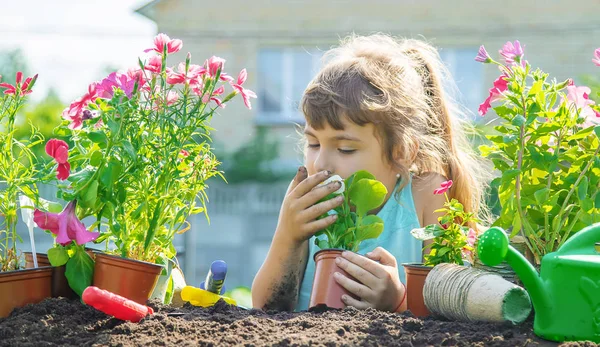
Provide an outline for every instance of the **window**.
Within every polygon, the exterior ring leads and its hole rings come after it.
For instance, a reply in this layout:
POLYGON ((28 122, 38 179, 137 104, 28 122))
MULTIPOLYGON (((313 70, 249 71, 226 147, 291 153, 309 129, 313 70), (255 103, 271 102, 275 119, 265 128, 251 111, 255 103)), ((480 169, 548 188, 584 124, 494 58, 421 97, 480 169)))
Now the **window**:
POLYGON ((257 122, 266 124, 304 123, 304 118, 299 108, 300 99, 306 87, 318 70, 322 53, 316 49, 311 51, 299 47, 297 48, 283 48, 263 49, 259 51, 258 62, 258 115, 257 122))
MULTIPOLYGON (((258 63, 258 113, 257 122, 261 124, 280 124, 303 123, 304 118, 299 108, 299 102, 305 88, 317 72, 321 62, 322 52, 318 50, 308 50, 301 47, 291 47, 289 48, 268 48, 259 50, 258 63)), ((440 49, 440 55, 450 71, 460 92, 456 99, 476 116, 479 104, 483 101, 483 91, 486 89, 483 84, 483 65, 473 60, 477 53, 477 48, 462 48, 458 49, 440 49)))
MULTIPOLYGON (((478 115, 478 108, 484 99, 483 91, 485 90, 483 72, 483 64, 475 61, 474 58, 477 54, 479 48, 466 48, 462 49, 440 49, 440 56, 450 71, 460 93, 459 95, 453 97, 476 116, 478 115)), ((479 119, 480 117, 475 118, 475 120, 479 119)))

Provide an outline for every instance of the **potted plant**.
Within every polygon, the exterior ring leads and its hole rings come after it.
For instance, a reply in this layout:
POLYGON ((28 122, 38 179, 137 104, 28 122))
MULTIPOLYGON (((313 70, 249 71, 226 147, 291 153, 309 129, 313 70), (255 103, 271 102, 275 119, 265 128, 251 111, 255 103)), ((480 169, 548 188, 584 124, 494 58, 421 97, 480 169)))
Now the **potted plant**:
POLYGON ((29 303, 36 303, 50 296, 51 284, 51 267, 32 269, 22 269, 20 255, 17 248, 17 241, 21 239, 17 234, 17 228, 19 205, 19 197, 24 195, 37 201, 37 184, 36 158, 32 151, 33 147, 44 140, 33 126, 29 138, 20 140, 14 137, 15 131, 15 120, 18 112, 24 104, 37 79, 37 75, 23 79, 23 72, 17 72, 15 86, 8 83, 0 83, 3 93, 0 99, 0 229, 0 295, 0 317, 8 316, 13 309, 29 303))
POLYGON ((449 199, 447 193, 454 182, 450 180, 441 184, 440 188, 435 189, 433 194, 444 194, 446 198, 443 208, 434 211, 445 213, 438 218, 439 223, 429 225, 423 228, 412 229, 411 234, 416 238, 423 241, 432 240, 424 249, 429 249, 429 253, 424 256, 425 263, 419 264, 401 264, 405 267, 407 294, 407 308, 415 315, 421 317, 429 315, 429 311, 425 305, 423 294, 426 278, 435 265, 446 263, 464 265, 464 259, 472 263, 474 257, 473 250, 477 238, 476 223, 479 221, 472 212, 465 212, 462 204, 456 199, 449 199))
MULTIPOLYGON (((173 288, 168 270, 176 255, 173 238, 189 229, 188 216, 206 212, 206 180, 221 173, 217 169, 218 163, 210 146, 209 121, 217 109, 240 93, 249 109, 251 97, 257 96, 243 86, 247 76, 245 69, 240 72, 236 81, 223 71, 225 60, 214 56, 201 65, 192 64, 189 52, 185 61, 172 68, 167 66, 167 56, 181 50, 182 42, 159 33, 154 40, 154 47, 145 51, 151 54, 144 60, 139 58, 139 66, 124 72, 114 72, 99 82, 90 85, 86 94, 72 103, 63 113, 64 122, 54 130, 56 134, 69 139, 73 144, 68 150, 67 155, 57 160, 57 171, 65 173, 58 179, 58 197, 71 203, 77 218, 93 217, 95 221, 88 229, 101 232, 95 243, 106 242, 106 253, 96 253, 92 281, 93 285, 144 304, 150 296, 161 273, 168 278, 169 284, 166 288, 173 288), (225 95, 227 86, 232 90, 225 95)), ((91 260, 78 248, 78 273, 85 273, 89 277, 91 260)))
POLYGON ((501 74, 495 82, 489 96, 478 110, 482 116, 490 109, 493 102, 498 105, 492 108, 498 116, 494 133, 487 136, 491 143, 479 147, 482 156, 490 158, 501 175, 492 181, 492 186, 497 187, 501 208, 500 215, 493 225, 512 230, 511 237, 521 234, 533 256, 534 265, 539 266, 541 258, 546 254, 555 251, 570 237, 584 227, 600 221, 600 156, 600 113, 597 105, 589 99, 590 89, 586 87, 576 86, 571 79, 560 83, 555 80, 549 80, 548 74, 538 69, 534 70, 524 58, 523 48, 519 42, 506 42, 500 53, 504 59, 503 63, 493 60, 482 45, 476 60, 483 63, 490 63, 499 67, 501 74))
MULTIPOLYGON (((332 308, 344 308, 345 304, 340 300, 343 294, 355 297, 335 281, 333 274, 339 272, 350 278, 353 278, 335 264, 335 259, 341 256, 342 251, 347 250, 356 252, 361 242, 368 239, 377 238, 383 230, 384 225, 382 219, 375 215, 367 215, 368 212, 379 207, 383 202, 387 194, 387 188, 367 171, 358 171, 344 180, 340 176, 335 175, 326 180, 323 185, 336 180, 342 182, 341 188, 322 199, 326 200, 340 194, 344 196, 344 202, 329 213, 339 214, 337 220, 325 229, 320 231, 316 234, 315 244, 321 249, 314 254, 315 266, 315 274, 310 299, 309 308, 319 305, 325 305, 332 308)), ((320 218, 324 218, 329 214, 325 214, 320 218)))

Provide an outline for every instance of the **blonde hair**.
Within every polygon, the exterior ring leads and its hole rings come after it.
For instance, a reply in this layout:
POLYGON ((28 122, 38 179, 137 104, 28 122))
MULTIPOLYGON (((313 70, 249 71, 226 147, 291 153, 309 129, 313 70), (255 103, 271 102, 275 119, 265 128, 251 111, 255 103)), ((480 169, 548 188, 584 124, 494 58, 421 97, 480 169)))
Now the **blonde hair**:
POLYGON ((301 100, 300 106, 309 125, 319 130, 326 124, 337 130, 343 130, 341 118, 345 117, 359 126, 374 123, 387 160, 396 168, 402 177, 403 187, 407 182, 411 171, 420 176, 433 172, 438 173, 454 181, 449 193, 464 205, 465 211, 472 212, 483 220, 487 218, 487 211, 483 199, 489 177, 490 170, 475 156, 464 132, 467 124, 464 110, 447 94, 442 85, 443 81, 452 87, 452 78, 442 62, 436 49, 426 42, 413 39, 396 39, 387 35, 378 34, 369 36, 351 36, 343 40, 340 46, 325 53, 323 67, 308 85, 301 100), (400 153, 412 164, 408 168, 396 160, 395 153, 400 153))

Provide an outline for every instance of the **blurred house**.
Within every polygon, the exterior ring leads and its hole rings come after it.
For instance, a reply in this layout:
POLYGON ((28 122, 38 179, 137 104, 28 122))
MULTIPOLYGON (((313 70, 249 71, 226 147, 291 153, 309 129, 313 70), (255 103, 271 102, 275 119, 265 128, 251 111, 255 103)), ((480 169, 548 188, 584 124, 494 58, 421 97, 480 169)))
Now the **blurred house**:
MULTIPOLYGON (((243 68, 247 68, 249 77, 245 87, 258 93, 258 99, 252 99, 252 111, 246 110, 240 98, 230 103, 213 121, 215 143, 226 151, 233 151, 251 140, 258 126, 269 128, 269 138, 278 139, 280 160, 273 165, 294 166, 301 162, 295 124, 301 124, 303 118, 298 109, 298 102, 305 87, 318 68, 321 54, 351 32, 365 34, 380 32, 406 37, 425 38, 437 47, 453 75, 462 94, 459 98, 477 120, 477 109, 500 72, 492 67, 473 61, 482 43, 494 57, 505 41, 519 39, 525 46, 526 57, 533 66, 541 68, 559 80, 598 72, 591 62, 593 50, 599 45, 600 29, 597 19, 600 8, 599 1, 533 0, 483 1, 459 0, 455 1, 361 0, 335 1, 313 0, 297 1, 231 0, 224 2, 184 0, 153 0, 136 11, 156 22, 158 31, 183 40, 184 46, 171 62, 183 61, 187 52, 191 52, 193 62, 201 64, 212 54, 226 59, 225 71, 234 76, 243 68)), ((270 185, 245 184, 225 187, 216 184, 209 189, 211 225, 207 225, 202 216, 195 218, 193 230, 187 233, 184 265, 189 281, 198 285, 212 260, 223 258, 230 264, 229 285, 250 285, 253 277, 265 256, 276 224, 279 205, 285 191, 284 184, 270 185)))

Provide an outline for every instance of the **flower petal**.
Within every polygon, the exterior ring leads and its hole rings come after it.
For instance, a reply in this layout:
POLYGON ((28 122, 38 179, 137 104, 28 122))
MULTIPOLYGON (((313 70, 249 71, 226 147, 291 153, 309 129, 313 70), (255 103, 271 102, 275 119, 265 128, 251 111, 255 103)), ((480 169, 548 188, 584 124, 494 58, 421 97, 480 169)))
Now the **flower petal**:
POLYGON ((58 233, 59 218, 59 214, 55 213, 45 212, 35 209, 34 214, 34 221, 39 228, 42 229, 51 231, 54 235, 58 233))

